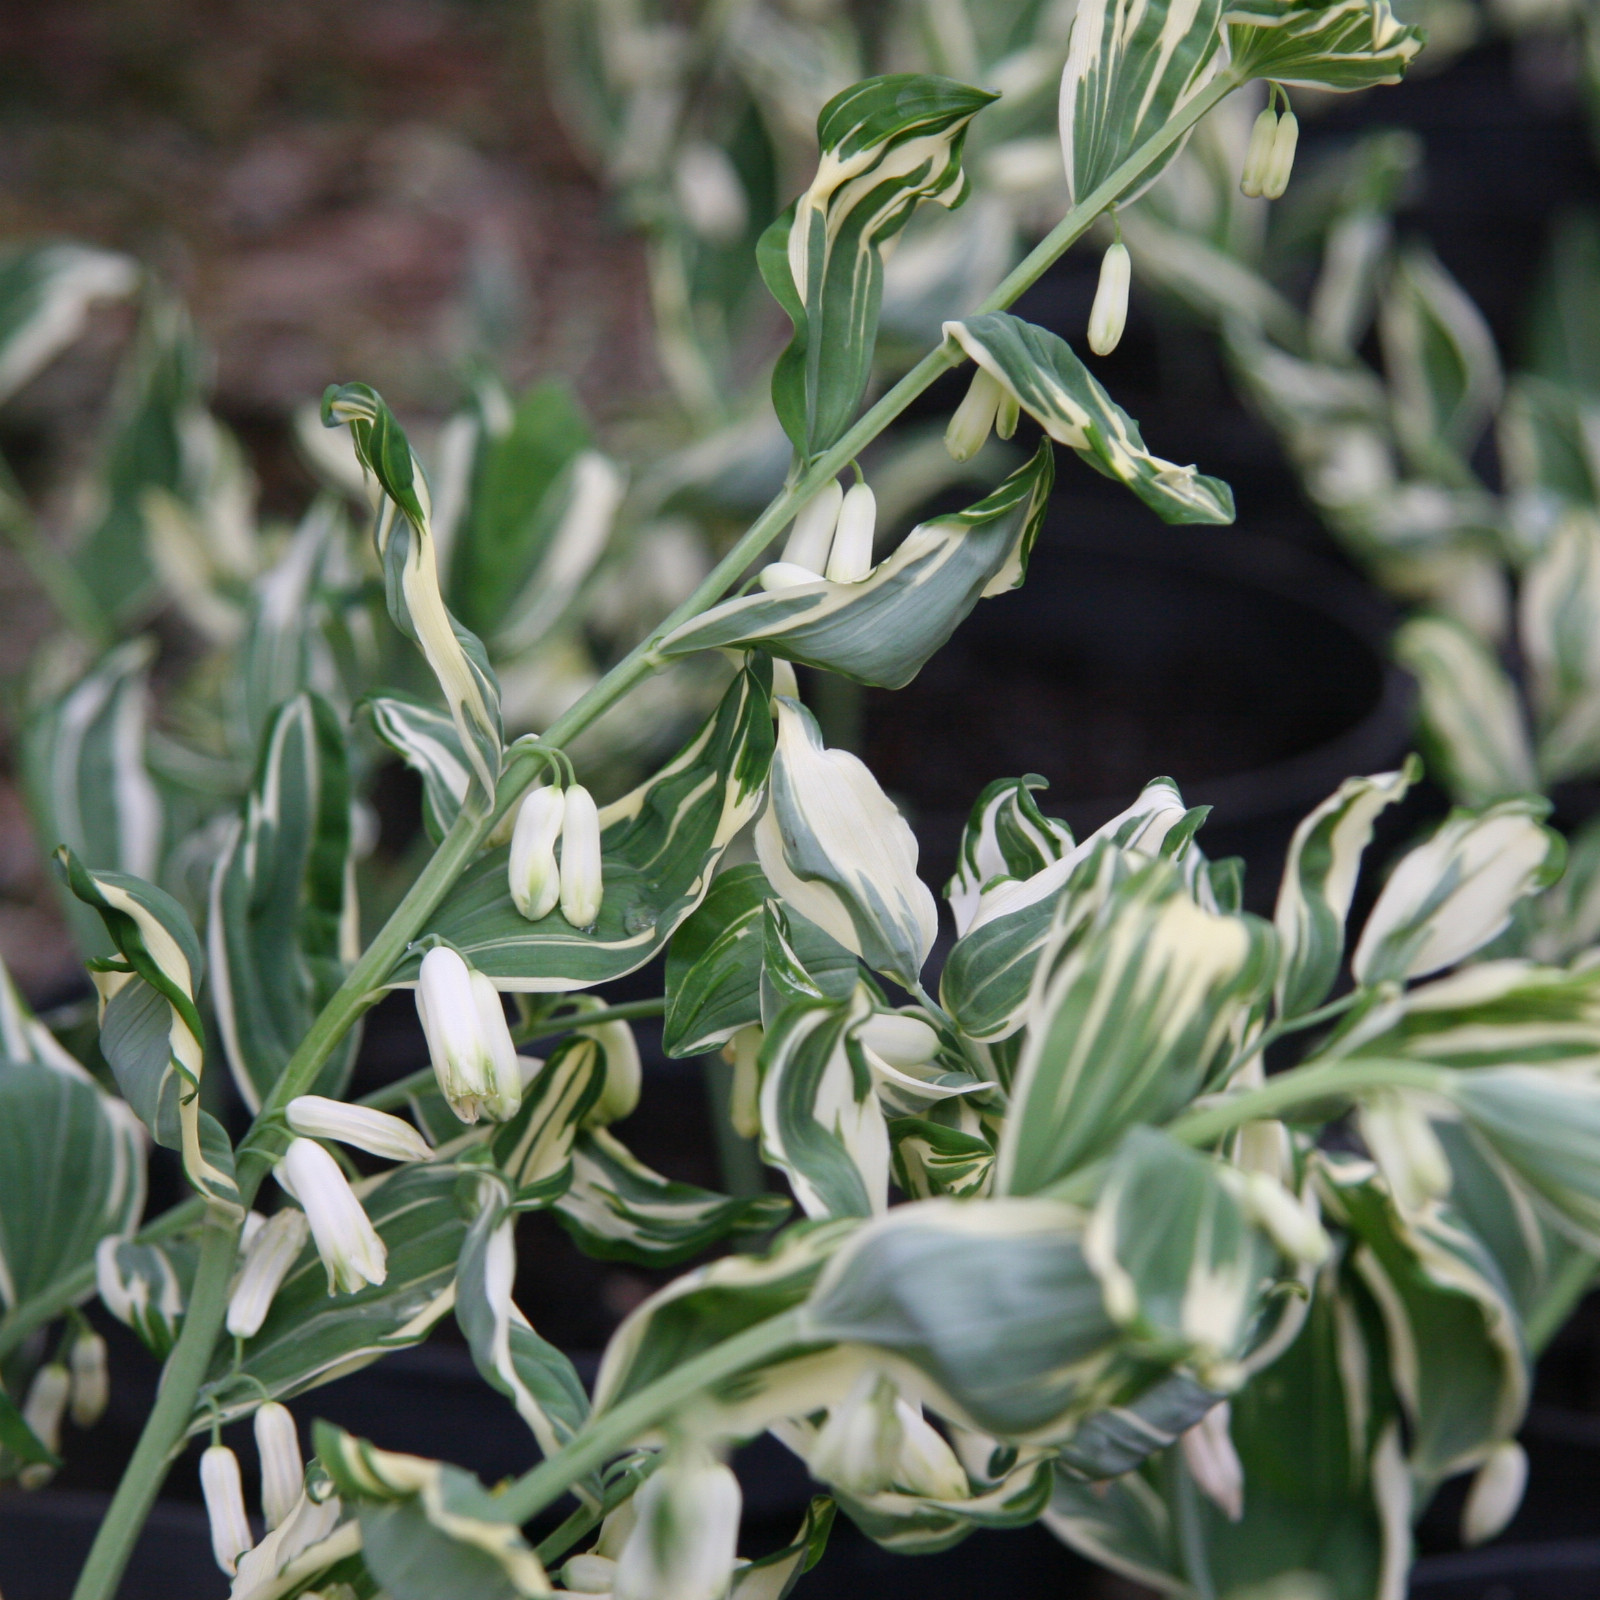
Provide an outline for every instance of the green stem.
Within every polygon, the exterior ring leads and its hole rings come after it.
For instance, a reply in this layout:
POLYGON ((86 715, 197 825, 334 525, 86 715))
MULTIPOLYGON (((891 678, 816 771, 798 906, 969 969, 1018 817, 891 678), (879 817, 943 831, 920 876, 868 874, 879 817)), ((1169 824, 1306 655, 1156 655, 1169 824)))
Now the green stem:
POLYGON ((213 1347, 224 1317, 236 1255, 239 1225, 213 1216, 203 1232, 199 1261, 181 1333, 163 1371, 161 1385, 137 1446, 100 1527, 73 1594, 73 1600, 106 1600, 115 1593, 143 1524, 165 1478, 175 1452, 185 1440, 195 1394, 210 1363, 213 1347))
POLYGON ((1341 1015, 1369 992, 1356 988, 1346 995, 1305 1014, 1277 1022, 1267 1029, 1253 1048, 1258 1054, 1280 1038, 1318 1026, 1341 1015))
POLYGON ((513 1482, 498 1498, 505 1519, 523 1524, 559 1498, 574 1482, 606 1462, 666 1420, 684 1402, 713 1385, 807 1341, 801 1310, 797 1308, 751 1327, 678 1366, 607 1411, 600 1413, 562 1450, 513 1482))
POLYGON ((611 1022, 653 1018, 663 1015, 666 1008, 666 996, 616 1004, 586 1012, 576 1011, 540 1019, 531 1033, 515 1035, 517 1044, 532 1043, 582 1029, 611 1022))
POLYGON ((536 1547, 535 1553, 540 1562, 548 1568, 625 1500, 629 1498, 660 1465, 662 1456, 658 1452, 639 1461, 636 1466, 623 1473, 609 1486, 598 1505, 582 1505, 536 1547))

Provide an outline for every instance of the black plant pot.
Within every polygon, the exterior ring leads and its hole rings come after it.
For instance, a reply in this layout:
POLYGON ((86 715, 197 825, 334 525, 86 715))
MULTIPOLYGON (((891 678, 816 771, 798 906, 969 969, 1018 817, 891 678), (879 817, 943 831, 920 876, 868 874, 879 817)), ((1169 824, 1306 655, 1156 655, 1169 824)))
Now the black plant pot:
POLYGON ((1294 823, 1349 775, 1392 767, 1410 745, 1410 681, 1386 660, 1393 611, 1365 582, 1287 539, 1250 530, 1143 527, 1120 503, 1058 498, 1022 589, 982 604, 906 690, 865 694, 861 745, 869 765, 915 820, 928 881, 940 883, 952 868, 967 811, 983 782, 1032 771, 1051 782, 1042 804, 1081 833, 1102 823, 1157 774, 1176 778, 1188 803, 1215 807, 1202 838, 1211 856, 1243 855, 1250 904, 1268 904, 1294 823))

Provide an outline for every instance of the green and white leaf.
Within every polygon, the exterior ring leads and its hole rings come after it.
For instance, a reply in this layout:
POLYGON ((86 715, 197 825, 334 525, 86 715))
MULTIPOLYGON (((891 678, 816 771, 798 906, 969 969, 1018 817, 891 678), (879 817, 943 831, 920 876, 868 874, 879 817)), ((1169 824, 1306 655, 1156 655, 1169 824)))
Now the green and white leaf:
POLYGON ((1542 553, 1525 569, 1519 604, 1519 640, 1528 669, 1532 698, 1539 718, 1538 765, 1541 778, 1548 783, 1590 772, 1600 761, 1600 522, 1593 514, 1571 513, 1556 530, 1542 553))
POLYGON ((785 1600, 803 1575, 814 1567, 825 1551, 835 1512, 834 1500, 819 1494, 810 1500, 802 1524, 793 1541, 782 1549, 736 1567, 727 1600, 785 1600))
POLYGON ((102 1238, 95 1253, 97 1291, 102 1304, 113 1317, 130 1327, 158 1360, 164 1360, 178 1339, 198 1261, 198 1244, 188 1239, 167 1240, 160 1244, 138 1242, 130 1238, 108 1235, 102 1238))
POLYGON ((1056 335, 1001 311, 945 324, 944 330, 980 368, 994 377, 1051 438, 1075 451, 1098 471, 1123 483, 1167 523, 1226 524, 1234 520, 1233 494, 1225 483, 1199 474, 1193 466, 1180 467, 1152 455, 1145 446, 1136 422, 1117 406, 1068 345, 1056 335))
POLYGON ((1345 929, 1362 856, 1371 839, 1375 820, 1381 811, 1400 800, 1420 775, 1420 765, 1412 757, 1396 772, 1347 780, 1296 826, 1283 872, 1274 917, 1280 950, 1274 1001, 1279 1018, 1293 1018, 1320 1005, 1331 990, 1344 956, 1345 929))
POLYGON ((959 935, 969 930, 983 891, 998 879, 1027 880, 1071 851, 1075 843, 1070 828, 1063 822, 1043 815, 1032 795, 1048 786, 1045 779, 1032 774, 1019 778, 994 780, 982 790, 969 815, 959 851, 957 871, 944 889, 959 935))
POLYGON ((906 686, 980 600, 1021 585, 1053 481, 1052 447, 1046 439, 1027 464, 1010 475, 993 493, 964 511, 919 524, 867 577, 849 584, 820 579, 773 593, 758 593, 727 601, 680 626, 657 646, 668 657, 708 648, 759 646, 774 655, 833 672, 860 683, 893 689, 906 686))
POLYGON ((962 1199, 986 1196, 992 1182, 995 1154, 993 1141, 978 1129, 934 1119, 932 1116, 893 1118, 888 1125, 892 1148, 894 1177, 899 1186, 911 1199, 927 1199, 943 1196, 962 1199))
POLYGON ((125 299, 135 292, 141 278, 137 264, 126 255, 64 242, 9 251, 0 263, 0 402, 9 398, 83 333, 91 306, 99 301, 125 299))
POLYGON ((423 781, 424 823, 431 838, 440 839, 455 820, 472 784, 472 769, 453 720, 446 712, 409 697, 392 694, 369 696, 361 705, 371 718, 374 732, 423 781))
POLYGON ((1328 5, 1300 0, 1234 0, 1224 14, 1232 71, 1240 77, 1261 77, 1292 85, 1346 92, 1399 81, 1424 42, 1423 30, 1397 21, 1387 0, 1333 0, 1328 5))
MULTIPOLYGON (((281 706, 266 726, 254 781, 213 872, 207 930, 213 1008, 220 1037, 239 1092, 251 1110, 259 1110, 313 1021, 335 992, 357 951, 351 842, 351 787, 343 728, 331 707, 317 695, 303 692, 281 706)), ((358 1031, 346 1037, 317 1077, 315 1092, 339 1098, 359 1039, 358 1031)))
POLYGON ((966 195, 960 156, 969 123, 996 95, 942 78, 909 73, 863 80, 829 100, 818 117, 819 164, 809 189, 763 236, 759 258, 763 277, 796 329, 773 375, 773 401, 781 423, 802 458, 811 458, 833 445, 853 419, 871 373, 883 287, 882 251, 924 198, 952 207, 966 195))
MULTIPOLYGON (((703 728, 654 778, 601 811, 604 901, 593 929, 573 930, 558 911, 532 924, 512 904, 507 881, 507 848, 488 851, 469 867, 428 923, 425 933, 451 944, 502 991, 561 992, 593 986, 629 973, 659 954, 681 922, 702 902, 726 845, 752 817, 762 795, 773 748, 770 661, 753 654, 703 728)), ((391 984, 414 985, 422 951, 415 945, 390 979, 391 984)))
MULTIPOLYGON (((729 868, 716 876, 704 901, 679 927, 668 948, 665 983, 667 1002, 662 1045, 669 1056, 680 1057, 705 1053, 724 1045, 740 1028, 760 1023, 765 907, 775 894, 758 864, 750 863, 729 868)), ((792 909, 785 914, 793 956, 823 992, 838 998, 853 988, 858 970, 855 955, 792 909)))

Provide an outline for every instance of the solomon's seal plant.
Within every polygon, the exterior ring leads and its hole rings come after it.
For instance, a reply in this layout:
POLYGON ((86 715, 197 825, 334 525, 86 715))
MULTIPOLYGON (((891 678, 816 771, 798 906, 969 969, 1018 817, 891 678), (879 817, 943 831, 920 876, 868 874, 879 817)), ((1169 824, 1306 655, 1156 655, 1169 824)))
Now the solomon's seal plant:
MULTIPOLYGON (((1033 778, 981 775, 947 900, 957 939, 933 972, 939 912, 908 824, 859 758, 828 746, 793 664, 891 689, 907 683, 979 602, 1023 583, 1062 446, 1172 523, 1228 524, 1228 485, 1157 454, 1068 342, 1006 309, 1079 237, 1151 186, 1206 117, 1253 80, 1347 90, 1395 80, 1421 43, 1379 0, 1121 8, 1082 0, 1060 75, 1066 211, 991 293, 941 321, 936 345, 871 401, 888 251, 920 206, 955 207, 977 185, 964 157, 1003 90, 927 73, 868 77, 823 106, 819 159, 794 204, 750 243, 791 331, 770 395, 792 453, 784 485, 684 599, 535 733, 510 740, 500 675, 572 595, 617 509, 613 469, 569 440, 539 541, 508 558, 482 497, 539 427, 486 389, 468 441, 490 465, 462 480, 430 475, 383 399, 359 383, 329 390, 321 418, 371 505, 369 557, 312 519, 267 566, 240 560, 192 603, 255 665, 217 712, 212 803, 171 867, 140 749, 142 646, 120 642, 41 710, 32 748, 67 887, 84 909, 111 1092, 0 984, 0 1283, 5 1465, 37 1483, 105 1398, 104 1370, 75 1308, 93 1292, 166 1361, 161 1389, 78 1584, 78 1600, 112 1595, 173 1453, 198 1435, 215 1552, 239 1600, 317 1593, 709 1600, 784 1596, 823 1555, 837 1509, 890 1550, 938 1552, 975 1530, 1042 1521, 1068 1544, 1170 1593, 1206 1597, 1307 1578, 1348 1600, 1402 1593, 1413 1519, 1446 1477, 1473 1472, 1466 1535, 1489 1538, 1516 1508, 1530 1358, 1593 1276, 1600 1243, 1600 969, 1582 954, 1484 958, 1564 864, 1538 797, 1507 793, 1459 810, 1399 860, 1353 946, 1346 926, 1376 819, 1416 781, 1417 766, 1349 779, 1297 827, 1271 921, 1243 912, 1238 864, 1206 857, 1197 809, 1165 778, 1087 838, 1047 814, 1033 778), (284 1401, 421 1338, 453 1314, 485 1379, 529 1430, 527 1471, 500 1486, 318 1423, 309 1464, 284 1401), (731 1060, 730 1116, 793 1195, 726 1196, 666 1180, 616 1134, 640 1093, 628 1006, 588 994, 663 957, 665 1048, 731 1060), (590 1390, 514 1301, 519 1215, 546 1209, 593 1255, 662 1266, 732 1245, 644 1300, 617 1329, 590 1390), (1038 425, 1037 447, 969 504, 877 548, 881 497, 854 462, 937 376, 971 363, 949 448, 975 465, 986 437, 1038 425), (369 727, 422 773, 435 849, 370 940, 355 934, 354 726, 369 727), (577 780, 574 741, 673 662, 717 662, 719 694, 677 754, 604 806, 577 780), (819 1489, 789 1545, 741 1551, 733 1445, 769 1429, 806 1464, 819 1489), (426 674, 355 709, 337 667, 376 645, 312 572, 361 559, 426 674), (346 1093, 354 1029, 381 994, 413 989, 432 1068, 353 1104, 346 1093), (178 1151, 193 1196, 143 1222, 144 1140, 178 1151), (253 1417, 263 1537, 221 1426, 253 1417), (236 1141, 201 1100, 227 1071, 254 1119, 236 1141), (501 996, 551 1048, 520 1055, 501 996), (341 1146, 376 1167, 352 1182, 341 1146)), ((705 149, 677 168, 705 236, 731 237, 744 219, 705 149)), ((1288 183, 1294 124, 1275 108, 1242 175, 1266 194, 1288 183)), ((1106 263, 1091 346, 1114 344, 1137 235, 1106 263)), ((664 116, 647 54, 633 53, 631 114, 664 116)))

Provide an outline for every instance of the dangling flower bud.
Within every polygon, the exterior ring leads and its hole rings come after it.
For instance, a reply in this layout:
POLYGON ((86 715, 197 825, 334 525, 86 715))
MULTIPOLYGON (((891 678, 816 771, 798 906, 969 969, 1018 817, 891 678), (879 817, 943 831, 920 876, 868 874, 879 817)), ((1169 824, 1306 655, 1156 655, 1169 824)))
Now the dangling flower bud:
POLYGON ((1111 354, 1120 342, 1126 322, 1132 258, 1120 238, 1110 246, 1103 257, 1097 291, 1088 322, 1088 342, 1092 352, 1102 356, 1111 354))
POLYGON ((519 913, 531 921, 539 921, 553 911, 560 897, 559 871, 556 858, 556 843, 560 835, 565 809, 565 796, 560 788, 549 786, 533 790, 524 798, 519 809, 511 841, 508 868, 510 895, 519 913))
POLYGON ((1264 1173, 1235 1171, 1232 1175, 1237 1183, 1237 1191, 1246 1213, 1264 1229, 1283 1253, 1292 1259, 1312 1265, 1321 1265, 1331 1253, 1331 1244, 1317 1217, 1276 1179, 1264 1173))
POLYGON ((1253 127, 1242 169, 1240 184, 1241 193, 1250 198, 1261 197, 1263 190, 1263 181, 1267 171, 1277 133, 1278 117, 1269 98, 1269 104, 1258 116, 1253 127))
POLYGON ((825 574, 831 582, 854 583, 864 579, 871 571, 876 512, 875 496, 866 482, 858 482, 845 494, 837 522, 825 574))
POLYGON ((1230 1406, 1225 1400, 1209 1410, 1200 1421, 1182 1434, 1180 1441, 1186 1466, 1198 1487, 1233 1522, 1241 1521, 1243 1513, 1244 1472, 1230 1435, 1230 1406))
POLYGON ((763 590, 769 593, 777 593, 803 585, 822 581, 822 574, 786 561, 777 561, 769 564, 760 570, 758 580, 763 590))
POLYGON ((286 1109, 286 1121, 293 1132, 314 1138, 333 1139, 383 1159, 400 1162, 421 1161, 431 1159, 433 1151, 415 1127, 402 1119, 370 1107, 350 1104, 314 1094, 292 1098, 286 1109))
MULTIPOLYGON (((33 1377, 22 1408, 22 1419, 41 1444, 53 1454, 59 1454, 61 1427, 71 1390, 71 1376, 66 1366, 53 1362, 40 1367, 33 1377)), ((54 1476, 56 1470, 51 1464, 35 1462, 25 1466, 18 1475, 22 1488, 32 1490, 42 1487, 54 1476)))
POLYGON ((781 557, 782 563, 795 566, 819 575, 823 572, 833 540, 834 532, 844 497, 843 487, 834 479, 824 486, 797 514, 781 557))
POLYGON ((577 1028, 578 1035, 594 1039, 603 1055, 605 1076, 600 1095, 583 1120, 584 1127, 603 1127, 627 1117, 638 1107, 642 1084, 642 1068, 637 1044, 631 1027, 626 1021, 616 1020, 590 1028, 577 1028))
POLYGON ((235 1574, 240 1557, 251 1549, 254 1543, 245 1507, 239 1463, 236 1454, 227 1446, 213 1445, 202 1454, 200 1465, 200 1479, 210 1526, 214 1558, 222 1571, 231 1577, 235 1574))
POLYGON ((1469 1547, 1484 1543, 1502 1532, 1521 1504, 1528 1476, 1528 1461, 1524 1449, 1514 1441, 1506 1440, 1496 1446, 1474 1476, 1462 1516, 1461 1541, 1469 1547))
POLYGON ((975 456, 985 443, 996 420, 998 409, 1006 392, 999 380, 980 367, 974 374, 965 397, 952 415, 945 434, 946 450, 954 461, 963 463, 975 456))
POLYGON ((386 1276, 386 1249, 334 1158, 312 1139, 296 1137, 274 1172, 278 1182, 303 1208, 328 1280, 328 1293, 353 1292, 368 1284, 383 1284, 386 1276))
POLYGON ((453 1112, 464 1122, 476 1122, 482 1114, 497 1122, 514 1116, 521 1100, 521 1079, 515 1052, 498 993, 486 976, 469 967, 459 953, 441 945, 425 953, 419 973, 416 1002, 438 1084, 453 1112))
POLYGON ((84 1328, 71 1345, 69 1359, 71 1374, 71 1418, 76 1427, 83 1429, 91 1427, 105 1411, 109 1396, 107 1349, 104 1339, 96 1332, 84 1328))
POLYGON ((1261 180, 1260 193, 1262 197, 1275 200, 1284 194, 1291 174, 1297 145, 1298 123, 1294 113, 1286 111, 1279 120, 1261 180))
POLYGON ((599 914, 603 898, 600 828, 597 809, 588 789, 574 783, 567 789, 561 844, 560 875, 560 903, 563 916, 576 930, 592 927, 599 914))
POLYGON ((997 436, 1003 440, 1009 440, 1014 436, 1020 417, 1020 406, 1016 397, 1008 390, 1004 390, 996 413, 995 430, 997 436))
POLYGON ((310 1231, 305 1212, 287 1206, 268 1219, 251 1240, 230 1297, 226 1322, 227 1332, 235 1338, 251 1338, 260 1330, 278 1288, 302 1250, 310 1231))
POLYGON ((670 1459, 635 1495, 636 1523, 617 1559, 612 1593, 615 1600, 722 1600, 734 1568, 742 1496, 737 1479, 727 1467, 703 1454, 685 1459, 670 1459))
POLYGON ((294 1418, 284 1405, 269 1401, 256 1410, 253 1428, 260 1464, 262 1508, 268 1530, 276 1529, 293 1511, 301 1498, 305 1471, 294 1418))

